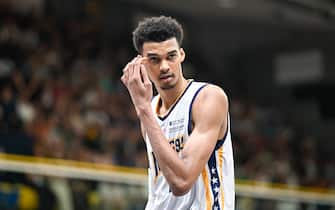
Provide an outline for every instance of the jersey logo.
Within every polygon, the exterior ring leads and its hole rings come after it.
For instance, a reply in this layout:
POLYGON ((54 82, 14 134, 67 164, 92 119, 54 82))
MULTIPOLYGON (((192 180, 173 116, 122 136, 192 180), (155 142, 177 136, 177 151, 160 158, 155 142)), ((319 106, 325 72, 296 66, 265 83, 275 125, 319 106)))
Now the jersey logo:
POLYGON ((169 124, 169 128, 168 130, 170 135, 174 135, 174 134, 179 132, 183 130, 184 129, 184 125, 185 119, 183 118, 180 119, 171 121, 167 124, 169 124))

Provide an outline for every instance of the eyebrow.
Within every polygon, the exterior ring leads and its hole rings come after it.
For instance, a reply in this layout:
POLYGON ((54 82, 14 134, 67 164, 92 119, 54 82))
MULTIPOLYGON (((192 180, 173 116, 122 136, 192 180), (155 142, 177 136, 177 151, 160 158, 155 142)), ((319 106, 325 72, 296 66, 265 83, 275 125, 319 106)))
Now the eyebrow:
POLYGON ((168 55, 172 54, 177 53, 177 50, 173 50, 167 53, 168 55))
MULTIPOLYGON (((158 57, 160 56, 156 53, 147 53, 147 57, 158 57)), ((177 53, 177 50, 173 50, 169 52, 168 51, 167 55, 171 55, 172 54, 177 53)))

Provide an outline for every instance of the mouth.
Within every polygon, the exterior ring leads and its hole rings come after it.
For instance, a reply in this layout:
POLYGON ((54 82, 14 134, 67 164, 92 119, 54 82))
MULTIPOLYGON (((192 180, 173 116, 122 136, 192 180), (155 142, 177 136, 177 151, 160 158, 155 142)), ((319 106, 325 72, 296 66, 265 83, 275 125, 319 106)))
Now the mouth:
POLYGON ((162 76, 160 77, 160 81, 164 83, 168 83, 172 81, 173 77, 174 76, 168 75, 170 76, 162 76))
POLYGON ((158 78, 161 80, 167 80, 174 77, 173 76, 173 75, 162 75, 158 78))

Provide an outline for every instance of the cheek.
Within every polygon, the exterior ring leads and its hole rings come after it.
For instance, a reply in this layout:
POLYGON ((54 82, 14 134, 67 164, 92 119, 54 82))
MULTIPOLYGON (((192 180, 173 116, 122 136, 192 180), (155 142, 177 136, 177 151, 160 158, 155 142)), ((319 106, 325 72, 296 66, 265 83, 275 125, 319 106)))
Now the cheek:
POLYGON ((170 69, 174 69, 172 70, 177 71, 179 70, 181 65, 179 64, 181 63, 173 63, 170 65, 170 69))
POLYGON ((159 72, 159 68, 156 67, 152 65, 147 64, 146 66, 145 64, 146 69, 150 79, 151 79, 157 74, 156 72, 160 73, 159 72))
POLYGON ((147 65, 145 65, 146 70, 149 78, 152 82, 153 81, 154 75, 152 67, 151 67, 147 65))

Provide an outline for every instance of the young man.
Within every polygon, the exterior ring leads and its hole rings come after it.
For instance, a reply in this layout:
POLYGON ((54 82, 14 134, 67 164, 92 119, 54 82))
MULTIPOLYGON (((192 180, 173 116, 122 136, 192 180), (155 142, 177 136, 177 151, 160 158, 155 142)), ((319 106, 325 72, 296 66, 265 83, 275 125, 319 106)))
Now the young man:
POLYGON ((133 39, 134 45, 139 55, 126 65, 123 71, 122 81, 128 90, 140 121, 143 135, 147 147, 149 163, 149 195, 146 210, 233 210, 235 193, 234 186, 234 172, 232 147, 228 111, 228 98, 222 89, 214 85, 188 80, 184 78, 181 65, 185 58, 185 53, 181 45, 183 37, 183 31, 181 26, 174 18, 161 16, 144 19, 137 27, 133 33, 133 39), (159 94, 153 98, 152 82, 159 94))

